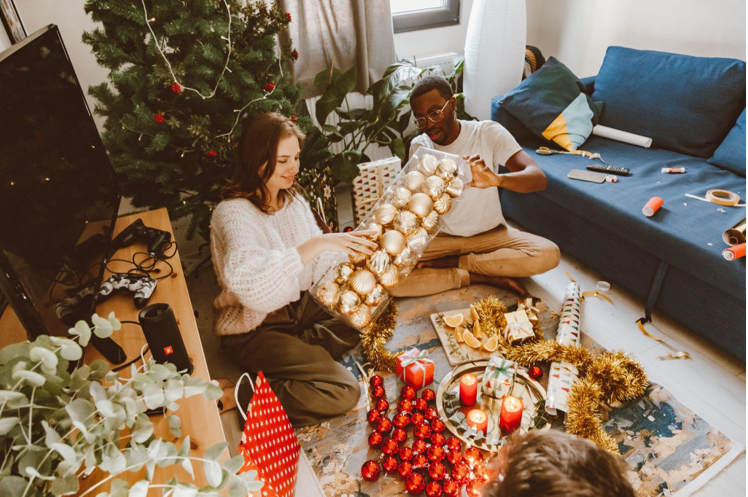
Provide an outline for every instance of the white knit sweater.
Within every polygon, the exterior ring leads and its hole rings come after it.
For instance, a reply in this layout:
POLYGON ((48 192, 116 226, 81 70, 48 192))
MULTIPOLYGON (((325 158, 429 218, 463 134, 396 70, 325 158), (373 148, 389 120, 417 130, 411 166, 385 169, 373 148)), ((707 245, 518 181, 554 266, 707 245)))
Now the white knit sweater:
POLYGON ((223 200, 213 211, 211 222, 211 253, 221 292, 214 302, 215 332, 218 336, 245 333, 257 328, 268 314, 300 298, 301 291, 307 290, 338 260, 345 258, 345 253, 324 252, 304 267, 296 247, 314 237, 322 234, 308 204, 297 196, 277 212, 270 215, 264 213, 246 199, 223 200))

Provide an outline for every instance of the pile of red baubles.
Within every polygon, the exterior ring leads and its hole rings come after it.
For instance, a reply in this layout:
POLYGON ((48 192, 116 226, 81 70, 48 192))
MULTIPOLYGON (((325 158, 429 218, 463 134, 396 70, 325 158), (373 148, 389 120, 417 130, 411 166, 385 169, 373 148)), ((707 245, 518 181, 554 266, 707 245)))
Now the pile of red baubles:
POLYGON ((361 476, 368 481, 376 481, 383 471, 389 474, 398 474, 405 484, 409 494, 419 495, 425 490, 427 497, 453 497, 461 495, 461 489, 464 484, 468 495, 478 497, 480 488, 488 479, 481 451, 472 446, 462 451, 462 442, 456 437, 445 437, 446 426, 434 406, 436 395, 432 389, 424 389, 418 399, 416 389, 408 386, 402 388, 399 401, 393 415, 387 416, 390 406, 386 398, 382 376, 375 375, 370 378, 370 392, 374 408, 367 413, 367 420, 374 430, 367 439, 371 448, 382 450, 379 458, 366 461, 361 467, 361 476), (405 444, 408 440, 408 429, 416 440, 409 446, 405 444))

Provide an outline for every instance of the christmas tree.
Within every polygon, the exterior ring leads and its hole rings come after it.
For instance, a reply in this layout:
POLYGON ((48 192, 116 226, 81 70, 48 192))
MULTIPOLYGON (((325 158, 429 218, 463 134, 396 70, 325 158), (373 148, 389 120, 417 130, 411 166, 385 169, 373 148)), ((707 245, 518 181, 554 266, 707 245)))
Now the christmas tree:
POLYGON ((197 231, 207 238, 211 210, 221 198, 221 190, 234 168, 234 147, 239 140, 244 123, 257 114, 270 111, 291 115, 301 97, 300 88, 290 84, 290 72, 284 69, 300 56, 288 43, 277 47, 276 35, 286 29, 291 17, 276 5, 268 6, 263 2, 240 2, 236 0, 87 0, 84 11, 103 26, 83 35, 83 41, 91 46, 98 62, 110 70, 109 81, 89 88, 89 93, 98 100, 94 112, 106 117, 103 138, 124 193, 136 207, 167 207, 173 219, 192 215, 188 239, 197 231))

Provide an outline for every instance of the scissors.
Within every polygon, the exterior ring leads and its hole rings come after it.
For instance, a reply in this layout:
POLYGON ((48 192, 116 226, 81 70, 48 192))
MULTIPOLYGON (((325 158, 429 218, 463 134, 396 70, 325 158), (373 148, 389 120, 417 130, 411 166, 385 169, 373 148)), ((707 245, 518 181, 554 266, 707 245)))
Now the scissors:
POLYGON ((592 160, 597 159, 607 165, 607 164, 602 158, 599 153, 592 153, 587 151, 579 150, 569 151, 553 150, 547 147, 541 147, 536 150, 536 154, 543 155, 565 154, 572 155, 580 155, 587 158, 592 160))

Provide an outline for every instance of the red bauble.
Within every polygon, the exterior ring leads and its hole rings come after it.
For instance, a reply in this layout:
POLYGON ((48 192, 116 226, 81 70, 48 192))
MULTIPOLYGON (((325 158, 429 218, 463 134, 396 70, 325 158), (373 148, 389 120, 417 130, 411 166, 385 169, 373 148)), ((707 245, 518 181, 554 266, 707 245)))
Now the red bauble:
POLYGON ((412 473, 413 467, 410 461, 403 461, 399 464, 398 468, 398 472, 401 478, 404 479, 412 473))
POLYGON ((414 442, 412 447, 414 452, 419 453, 423 453, 427 450, 428 446, 426 441, 421 439, 419 439, 414 442))
POLYGON ((406 441, 408 437, 406 431, 402 428, 395 428, 392 434, 392 438, 396 440, 398 443, 402 443, 406 441))
POLYGON ((406 479, 406 488, 409 493, 416 494, 420 494, 424 490, 425 486, 425 479, 420 473, 416 473, 412 472, 406 479))
POLYGON ((431 407, 430 407, 425 410, 424 415, 427 420, 431 421, 439 418, 438 412, 435 408, 431 407))
POLYGON ((412 448, 410 447, 402 447, 399 452, 400 459, 403 461, 410 461, 412 460, 414 456, 414 452, 412 448))
POLYGON ((394 416, 393 421, 394 426, 398 428, 404 428, 410 424, 410 416, 406 413, 400 412, 394 416))
POLYGON ((180 83, 174 82, 170 87, 172 92, 179 94, 180 94, 182 90, 181 85, 178 84, 180 83))
POLYGON ((264 89, 266 93, 270 93, 274 90, 275 86, 274 82, 268 82, 264 84, 264 89))
POLYGON ((436 432, 438 433, 433 433, 431 437, 431 441, 432 445, 441 446, 442 446, 443 449, 446 441, 445 438, 443 434, 436 432))
POLYGON ((446 427, 445 423, 440 419, 434 419, 430 424, 432 431, 440 433, 445 431, 446 427))
POLYGON ((382 465, 386 473, 390 474, 396 472, 398 468, 399 463, 396 457, 389 455, 385 456, 382 462, 382 465))
MULTIPOLYGON (((297 123, 298 122, 298 118, 293 114, 292 113, 291 120, 293 123, 297 123)), ((352 232, 352 227, 351 230, 352 232)))
POLYGON ((422 454, 416 454, 413 458, 411 462, 414 469, 420 469, 427 468, 429 464, 428 459, 426 455, 421 453, 422 454))
POLYGON ((292 17, 290 13, 288 12, 286 12, 285 15, 289 23, 290 22, 292 21, 292 17))
POLYGON ((413 410, 413 402, 407 399, 403 399, 398 403, 397 410, 401 412, 411 413, 413 410))
POLYGON ((381 471, 381 468, 378 462, 374 460, 367 460, 362 466, 361 470, 361 474, 364 479, 368 481, 376 481, 380 475, 381 471))
POLYGON ((387 395, 382 385, 376 385, 371 388, 371 395, 373 399, 376 399, 383 398, 387 395))
POLYGON ((424 389, 422 393, 421 394, 421 398, 422 398, 428 402, 434 401, 436 397, 434 390, 430 389, 424 389))
POLYGON ((411 416, 411 423, 414 425, 423 424, 425 421, 425 417, 422 413, 418 412, 414 412, 411 416))
POLYGON ((294 60, 298 60, 299 56, 299 55, 298 51, 294 50, 293 50, 290 55, 294 60))
POLYGON ((383 417, 381 413, 375 409, 371 409, 367 414, 367 419, 369 423, 370 424, 374 426, 379 420, 383 417))
POLYGON ((401 389, 400 396, 400 398, 406 400, 412 400, 416 398, 417 394, 416 390, 412 387, 408 386, 406 386, 401 389))
POLYGON ((380 412, 385 413, 387 412, 389 408, 389 404, 387 400, 383 398, 380 398, 376 400, 375 405, 375 409, 380 412))
POLYGON ((419 439, 425 439, 431 437, 431 429, 427 423, 422 423, 414 426, 413 432, 414 436, 419 439))
POLYGON ((373 431, 370 435, 368 439, 368 443, 370 447, 376 448, 380 447, 383 441, 383 437, 381 433, 377 431, 373 431))
POLYGON ((377 422, 376 426, 376 430, 384 434, 389 433, 392 428, 392 423, 390 419, 386 417, 381 417, 377 422))
POLYGON ((427 497, 439 497, 443 494, 441 485, 437 481, 432 481, 427 484, 425 488, 427 497))
POLYGON ((536 380, 540 379, 543 375, 543 370, 538 366, 531 366, 528 371, 529 376, 534 380, 536 380))
POLYGON ((456 437, 451 437, 447 439, 446 443, 448 447, 448 450, 453 451, 460 451, 462 448, 462 442, 456 437))
POLYGON ((441 481, 445 479, 448 473, 446 466, 440 462, 433 462, 430 466, 428 471, 429 475, 432 479, 437 481, 441 481))
POLYGON ((481 489, 482 483, 475 481, 471 481, 465 486, 466 493, 468 497, 480 497, 481 493, 480 487, 481 489))
POLYGON ((428 459, 433 462, 434 461, 440 461, 446 457, 446 452, 442 446, 436 445, 432 445, 427 452, 428 459))
POLYGON ((157 113, 158 114, 154 114, 154 121, 157 123, 163 123, 164 119, 163 114, 157 113))
POLYGON ((374 387, 375 386, 383 386, 383 378, 379 375, 374 375, 370 378, 369 382, 370 386, 374 387))
POLYGON ((480 466, 474 469, 474 474, 476 477, 476 481, 484 483, 488 482, 490 478, 488 472, 485 467, 484 465, 480 465, 480 466))
POLYGON ((213 150, 210 150, 205 154, 210 157, 215 157, 217 156, 217 152, 213 150))
POLYGON ((472 465, 478 464, 483 461, 484 457, 480 450, 475 447, 468 447, 464 452, 464 457, 466 461, 472 465))
POLYGON ((448 480, 443 483, 442 487, 444 494, 448 497, 457 497, 460 495, 461 485, 454 480, 448 480))
POLYGON ((393 455, 398 453, 399 449, 399 444, 396 440, 391 437, 387 437, 389 438, 384 439, 381 445, 381 449, 383 454, 389 455, 393 455))
POLYGON ((419 399, 415 399, 415 402, 414 400, 416 410, 423 411, 425 411, 428 407, 428 403, 425 399, 421 398, 419 399))
POLYGON ((452 474, 452 479, 461 485, 467 483, 469 476, 470 470, 468 466, 463 464, 458 464, 453 467, 452 474))
POLYGON ((463 461, 463 457, 460 451, 452 451, 448 453, 447 458, 448 462, 454 466, 462 462, 463 461))

